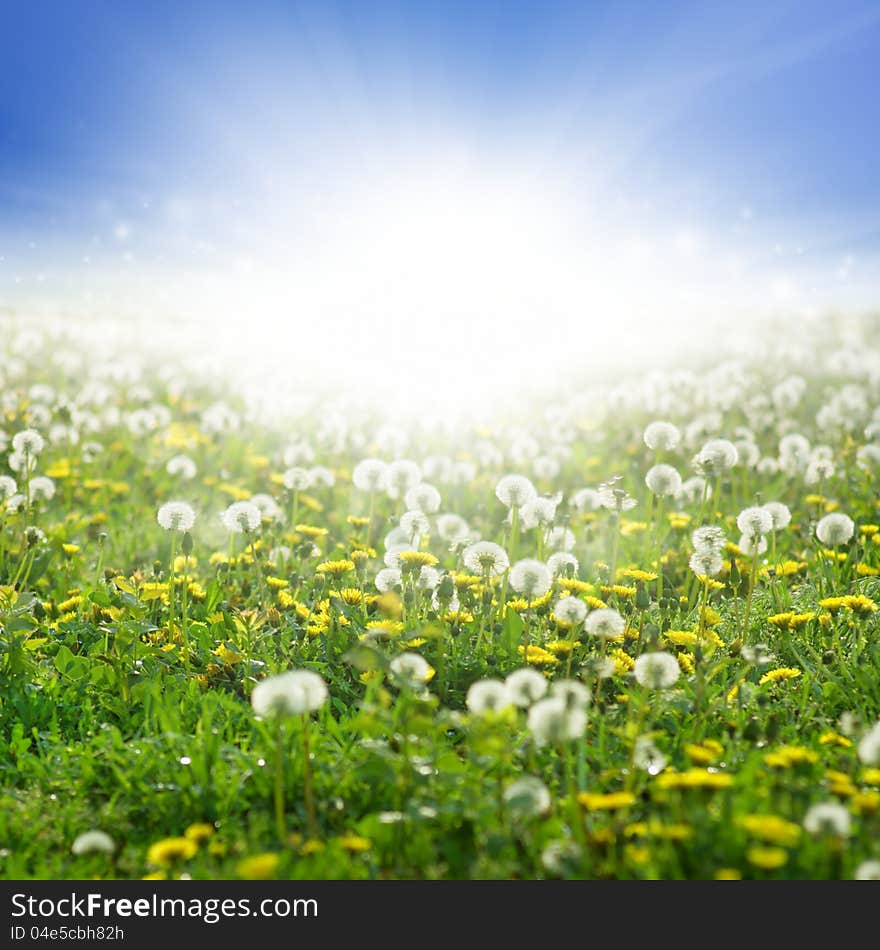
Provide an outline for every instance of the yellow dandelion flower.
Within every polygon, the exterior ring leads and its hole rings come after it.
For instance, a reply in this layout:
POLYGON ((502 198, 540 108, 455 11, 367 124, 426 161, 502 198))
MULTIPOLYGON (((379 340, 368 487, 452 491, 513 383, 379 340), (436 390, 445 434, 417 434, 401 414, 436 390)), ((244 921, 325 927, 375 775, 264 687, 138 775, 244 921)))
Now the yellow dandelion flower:
POLYGON ((800 677, 802 674, 802 670, 795 668, 779 668, 766 672, 759 680, 759 685, 764 685, 768 683, 776 683, 800 677))
POLYGON ((880 786, 880 768, 869 768, 862 771, 861 780, 864 784, 880 786))
MULTIPOLYGON (((559 660, 554 654, 536 645, 528 645, 527 662, 532 665, 541 666, 558 664, 559 660)), ((524 655, 524 647, 521 645, 517 648, 520 655, 524 655)))
POLYGON ((861 576, 875 576, 880 575, 880 569, 871 566, 863 563, 859 563, 856 568, 857 573, 861 576))
POLYGON ((585 603, 592 609, 603 609, 607 607, 607 603, 600 599, 592 596, 588 596, 584 598, 585 603))
POLYGON ((866 791, 856 792, 851 799, 851 806, 858 814, 873 814, 880 810, 880 791, 872 790, 866 791))
POLYGON ((748 832, 753 837, 770 844, 787 847, 794 847, 798 842, 801 835, 801 826, 778 816, 770 814, 751 814, 742 816, 737 819, 737 824, 748 832))
POLYGON ((685 753, 692 761, 699 765, 709 765, 716 761, 723 754, 723 749, 720 744, 711 740, 707 740, 699 744, 694 743, 685 745, 685 753))
MULTIPOLYGON (((294 529, 297 534, 315 541, 319 540, 327 536, 329 530, 322 527, 305 524, 297 524, 294 529)), ((301 495, 300 500, 304 500, 301 495)))
POLYGON ((268 576, 265 580, 268 587, 271 589, 278 591, 283 590, 289 587, 289 581, 283 578, 272 576, 268 576))
POLYGON ((572 652, 579 645, 579 641, 563 640, 556 640, 546 643, 546 649, 555 655, 560 656, 566 656, 572 652))
POLYGON ((215 830, 213 824, 202 822, 189 825, 184 832, 184 837, 193 841, 199 844, 210 838, 213 834, 215 830))
POLYGON ((325 843, 315 839, 310 839, 303 844, 299 852, 304 856, 310 856, 318 854, 325 850, 325 843))
POLYGON ((438 558, 429 552, 419 551, 403 551, 398 554, 399 562, 402 570, 413 570, 426 566, 435 566, 438 562, 438 558))
POLYGON ((647 522, 639 522, 622 519, 620 525, 620 532, 622 536, 627 537, 636 534, 642 533, 646 531, 648 527, 647 522))
POLYGON ((462 610, 451 611, 444 615, 443 615, 441 619, 448 623, 455 624, 471 623, 474 619, 473 614, 462 610))
POLYGON ((332 561, 325 561, 318 564, 316 568, 316 573, 326 574, 333 576, 337 576, 354 570, 355 566, 353 561, 346 559, 332 561))
POLYGON ((167 868, 178 862, 188 860, 195 856, 198 850, 197 842, 185 837, 170 837, 156 842, 150 846, 147 852, 147 861, 151 864, 167 868))
POLYGON ((693 788, 722 789, 730 787, 733 783, 733 776, 720 772, 714 772, 707 769, 693 768, 682 772, 663 772, 657 776, 656 783, 660 789, 678 789, 693 788))
POLYGON ((634 597, 637 591, 637 587, 632 587, 616 584, 611 585, 601 585, 600 590, 602 594, 606 596, 615 595, 621 598, 625 598, 634 597))
POLYGON ((658 577, 657 573, 640 569, 629 568, 621 570, 617 572, 619 577, 623 577, 638 581, 646 582, 655 581, 658 577))
POLYGON ((681 670, 687 675, 693 675, 695 671, 695 666, 694 659, 691 655, 681 652, 677 652, 677 659, 681 670))
POLYGON ((742 879, 742 874, 738 869, 732 868, 718 868, 714 874, 714 879, 718 881, 737 881, 742 879))
POLYGON ((671 630, 666 631, 662 634, 663 638, 670 643, 680 646, 693 647, 699 643, 699 637, 697 633, 692 631, 671 630))
POLYGON ((825 745, 834 745, 843 748, 849 748, 854 744, 848 738, 833 731, 828 731, 821 734, 819 740, 820 744, 825 745))
POLYGON ((784 866, 788 860, 788 853, 783 848, 775 847, 760 847, 756 846, 747 850, 746 857, 750 864, 762 870, 775 870, 784 866))
POLYGON ((624 791, 608 793, 596 793, 582 792, 577 795, 577 801, 589 811, 616 810, 629 807, 635 803, 636 797, 633 793, 624 791))
POLYGON ((273 853, 262 853, 244 859, 237 864, 236 872, 239 877, 246 880, 270 880, 276 878, 280 861, 280 855, 273 853))
POLYGON ((354 527, 367 527, 370 523, 370 519, 367 517, 352 515, 348 515, 346 521, 354 527))
POLYGON ((618 648, 610 652, 610 657, 615 663, 615 674, 620 675, 625 674, 633 669, 636 661, 623 650, 618 648))
POLYGON ((367 851, 372 847, 372 841, 368 838, 354 834, 347 834, 338 839, 344 849, 352 853, 361 853, 367 851))
POLYGON ((764 762, 769 766, 777 768, 788 768, 802 764, 815 764, 819 759, 819 754, 815 751, 802 746, 785 746, 773 752, 765 753, 764 762))
POLYGON ((560 579, 558 583, 560 588, 570 594, 583 594, 592 593, 596 590, 594 585, 578 579, 567 579, 560 579))

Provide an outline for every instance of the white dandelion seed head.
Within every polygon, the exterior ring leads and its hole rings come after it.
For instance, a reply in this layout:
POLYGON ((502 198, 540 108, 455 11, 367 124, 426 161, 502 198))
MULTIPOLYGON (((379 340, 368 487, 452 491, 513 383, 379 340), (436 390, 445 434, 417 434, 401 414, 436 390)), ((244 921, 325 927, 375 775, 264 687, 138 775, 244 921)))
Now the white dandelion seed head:
POLYGON ((529 729, 538 745, 557 745, 580 738, 584 734, 587 724, 587 715, 583 708, 567 706, 565 699, 559 696, 552 696, 535 702, 529 709, 527 724, 529 729))
POLYGON ((0 501, 4 501, 15 495, 17 491, 17 485, 15 481, 12 477, 5 475, 0 475, 0 501))
POLYGON ((75 855, 79 856, 92 853, 112 854, 115 850, 115 844, 110 836, 104 831, 93 829, 80 834, 75 839, 71 847, 71 852, 75 855))
POLYGON ((400 590, 402 586, 402 577, 399 569, 392 567, 387 567, 380 570, 377 574, 374 581, 376 588, 382 593, 387 593, 391 591, 400 590))
POLYGON ((288 490, 297 492, 307 490, 312 484, 310 471, 302 467, 289 467, 283 474, 283 483, 288 490))
POLYGON ((767 645, 762 643, 758 643, 751 645, 745 645, 741 648, 740 653, 742 657, 746 662, 759 667, 766 666, 775 661, 775 658, 767 645))
POLYGON ((862 763, 868 766, 880 766, 880 720, 862 737, 857 748, 857 753, 859 758, 862 763))
POLYGON ((569 529, 563 526, 559 525, 548 530, 545 535, 545 549, 557 552, 561 552, 567 553, 576 546, 576 539, 574 533, 569 529))
POLYGON ((251 703, 256 714, 263 717, 306 714, 317 710, 327 701, 328 693, 326 683, 319 674, 307 670, 295 670, 286 672, 266 678, 255 686, 251 695, 251 703))
POLYGON ((572 626, 580 624, 585 618, 587 614, 587 606, 583 601, 576 597, 572 596, 566 596, 557 601, 553 611, 556 618, 572 626))
POLYGON ((314 459, 314 451, 308 443, 304 441, 300 441, 289 444, 285 449, 282 457, 284 465, 289 468, 299 466, 304 466, 310 464, 314 459))
POLYGON ((727 439, 712 439, 705 443, 699 452, 694 458, 693 463, 699 474, 706 476, 716 476, 731 469, 737 464, 739 456, 736 446, 727 439))
POLYGON ((791 523, 791 510, 783 503, 775 501, 767 503, 763 506, 770 516, 772 521, 772 530, 775 532, 785 528, 791 523))
POLYGON ((416 509, 426 514, 432 514, 438 511, 441 503, 441 497, 439 492, 433 485, 423 482, 407 490, 405 497, 405 503, 409 509, 416 509))
POLYGON ((655 451, 673 451, 681 441, 681 431, 673 424, 665 421, 656 421, 649 424, 644 431, 643 439, 646 446, 655 451))
POLYGON ((232 533, 252 533, 260 527, 262 517, 259 508, 250 501, 239 501, 231 504, 221 514, 221 521, 228 531, 232 533))
POLYGON ((466 698, 467 708, 475 715, 479 716, 500 711, 514 705, 513 698, 506 684, 498 679, 484 679, 475 682, 469 687, 466 698))
POLYGON ((389 668, 398 684, 406 688, 414 689, 424 687, 430 678, 432 670, 429 664, 421 655, 414 652, 404 652, 393 659, 389 664, 389 668))
POLYGON ((424 535, 428 534, 430 530, 430 524, 426 515, 420 509, 414 509, 404 512, 400 519, 399 525, 402 530, 411 544, 416 544, 419 539, 424 535))
POLYGON ((612 608, 600 608, 590 612, 585 621, 585 629, 588 634, 604 639, 614 639, 622 635, 625 629, 625 619, 618 611, 612 608))
POLYGON ((645 482, 650 491, 658 497, 671 497, 678 494, 682 485, 682 480, 680 474, 673 466, 661 463, 654 466, 646 473, 645 482))
POLYGON ((773 517, 763 506, 751 506, 741 511, 737 518, 737 525, 742 534, 754 538, 762 537, 773 529, 773 517))
POLYGON ((744 555, 750 557, 763 555, 767 550, 768 544, 766 538, 762 536, 757 537, 743 534, 740 538, 737 546, 744 555))
POLYGON ((778 473, 780 467, 777 460, 768 456, 760 458, 756 466, 756 470, 759 475, 766 476, 772 476, 778 473))
POLYGON ((520 524, 526 531, 541 525, 548 525, 553 522, 556 512, 556 504, 554 500, 546 497, 537 497, 523 504, 519 509, 520 524))
POLYGON ((31 501, 38 500, 48 502, 54 497, 56 490, 55 483, 51 478, 44 476, 39 476, 30 480, 29 487, 28 485, 31 501))
POLYGON ((509 578, 511 587, 530 601, 541 597, 549 591, 552 583, 552 574, 544 562, 533 559, 522 559, 511 567, 509 578))
POLYGON ((416 585, 419 589, 426 590, 434 590, 438 585, 440 581, 440 572, 434 567, 423 565, 416 579, 416 585))
POLYGON ((874 470, 880 467, 880 446, 873 444, 867 444, 862 446, 857 450, 856 457, 857 465, 862 469, 868 471, 874 470))
POLYGON ((448 542, 461 541, 467 538, 470 533, 470 528, 466 520, 457 514, 451 513, 446 513, 438 516, 436 520, 437 532, 442 539, 448 542))
POLYGON ((677 499, 687 504, 695 504, 703 498, 704 492, 707 498, 711 498, 711 487, 707 487, 706 479, 701 476, 697 475, 684 480, 677 495, 677 499))
POLYGON ((587 686, 578 680, 570 679, 561 679, 553 682, 550 688, 550 696, 562 698, 568 708, 574 707, 585 708, 589 705, 591 698, 591 691, 587 686))
POLYGON ((577 575, 579 568, 579 563, 577 558, 572 554, 567 551, 557 551, 549 556, 547 560, 547 566, 554 577, 573 577, 577 575))
POLYGON ((853 520, 845 514, 837 512, 833 512, 820 519, 816 526, 815 533, 820 542, 827 547, 834 547, 848 543, 854 534, 855 526, 853 520))
POLYGON ((720 527, 711 525, 707 525, 697 528, 692 534, 692 544, 696 551, 700 552, 705 551, 711 551, 719 555, 723 550, 726 544, 726 538, 724 532, 720 527))
POLYGON ((496 497, 509 509, 520 508, 537 497, 537 491, 531 481, 526 476, 515 474, 509 474, 502 477, 497 484, 495 490, 496 497))
POLYGON ((308 473, 310 481, 310 485, 325 488, 332 488, 335 484, 335 476, 331 470, 323 466, 316 466, 309 468, 308 473))
POLYGON ((421 470, 415 462, 407 459, 396 459, 388 465, 387 471, 386 494, 393 499, 402 498, 421 481, 421 470))
POLYGON ((548 688, 548 683, 544 676, 531 667, 525 667, 514 671, 506 677, 505 684, 510 693, 512 702, 519 707, 526 708, 544 696, 548 688))
POLYGON ((713 577, 720 573, 723 567, 723 560, 720 554, 713 550, 708 548, 704 548, 694 552, 689 559, 689 565, 690 569, 695 575, 703 577, 713 577))
POLYGON ((866 860, 859 865, 855 870, 854 875, 854 880, 865 881, 880 881, 880 860, 866 860))
POLYGON ((37 464, 37 456, 14 451, 8 455, 8 464, 11 470, 15 472, 24 474, 25 470, 29 473, 35 471, 37 464))
POLYGON ((570 503, 578 512, 588 512, 596 510, 602 506, 602 501, 598 490, 590 488, 582 488, 572 495, 570 499, 570 503))
POLYGON ((157 521, 162 528, 169 531, 186 532, 191 530, 195 522, 196 515, 194 509, 189 504, 179 501, 172 501, 164 504, 159 508, 157 515, 157 521))
POLYGON ((821 836, 848 837, 851 829, 851 819, 849 811, 841 804, 829 801, 812 805, 808 810, 803 821, 804 828, 812 835, 821 836))
POLYGON ((271 495, 264 493, 259 493, 252 496, 249 501, 259 509, 262 518, 272 521, 279 521, 283 520, 284 515, 276 500, 271 495))
POLYGON ((33 429, 25 429, 15 434, 12 439, 12 445, 13 451, 22 455, 27 455, 32 457, 40 454, 45 446, 45 442, 40 433, 33 429))
POLYGON ((359 462, 355 467, 352 474, 352 482, 357 489, 366 493, 375 493, 384 491, 387 484, 388 465, 383 461, 375 458, 367 458, 359 462))
POLYGON ((462 554, 463 562, 470 573, 493 576, 502 574, 509 568, 509 561, 506 551, 499 545, 493 542, 485 541, 478 541, 465 548, 462 554))
POLYGON ((633 752, 633 763, 636 768, 646 772, 651 775, 659 774, 666 766, 667 760, 650 736, 639 736, 635 741, 633 752))
POLYGON ((568 839, 558 839, 550 842, 546 845, 541 853, 541 861, 545 869, 551 873, 560 876, 566 876, 575 872, 582 862, 583 858, 583 851, 580 845, 568 839))
POLYGON ((834 476, 835 470, 834 464, 831 460, 823 458, 812 458, 808 464, 804 476, 804 480, 807 485, 814 485, 827 480, 834 476))
POLYGON ((523 776, 506 787, 503 794, 504 801, 511 814, 519 818, 537 817, 549 813, 552 801, 550 793, 546 786, 539 778, 532 776, 523 776))
POLYGON ((166 471, 169 475, 178 476, 184 480, 191 480, 197 473, 197 467, 195 462, 189 457, 182 454, 178 454, 169 459, 166 465, 166 471))
POLYGON ((651 689, 663 689, 671 687, 678 680, 680 673, 680 667, 678 661, 672 654, 662 651, 643 653, 635 660, 634 673, 636 680, 641 686, 651 689))

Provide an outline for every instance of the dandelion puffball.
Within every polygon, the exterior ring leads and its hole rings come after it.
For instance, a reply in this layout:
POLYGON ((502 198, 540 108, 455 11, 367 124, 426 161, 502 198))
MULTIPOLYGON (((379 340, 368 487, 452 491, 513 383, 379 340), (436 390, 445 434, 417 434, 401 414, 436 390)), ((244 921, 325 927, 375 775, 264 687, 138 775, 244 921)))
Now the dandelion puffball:
POLYGON ((835 547, 846 543, 852 538, 855 527, 853 520, 845 514, 835 512, 825 515, 818 523, 815 530, 817 538, 827 547, 835 547))
POLYGON ((542 674, 530 667, 526 667, 515 671, 508 675, 505 681, 505 685, 509 691, 513 703, 517 706, 525 708, 541 698, 547 692, 548 686, 547 681, 542 674))
POLYGON ((328 695, 326 684, 319 674, 306 670, 295 670, 271 676, 257 684, 251 694, 251 703, 256 714, 264 717, 269 716, 297 715, 309 713, 317 710, 326 702, 328 695))
POLYGON ((754 539, 762 537, 773 529, 773 518, 770 512, 763 506, 752 506, 741 511, 737 518, 737 525, 742 534, 754 539))
POLYGON ((763 507, 769 514, 772 521, 772 529, 774 532, 782 530, 790 524, 792 516, 790 510, 784 503, 778 502, 768 502, 763 507))
POLYGON ((116 848, 112 839, 107 833, 100 830, 90 830, 77 836, 71 847, 71 852, 75 855, 79 856, 91 853, 97 853, 112 854, 116 848))
POLYGON ((677 660, 672 654, 662 651, 643 653, 636 660, 634 668, 634 675, 639 684, 650 689, 662 689, 670 687, 678 680, 680 673, 680 668, 677 660))
POLYGON ((239 501, 231 504, 221 515, 222 524, 232 533, 250 533, 256 530, 261 524, 262 516, 258 507, 250 501, 239 501))
POLYGON ((568 596, 560 599, 556 604, 554 608, 554 615, 557 619, 571 626, 575 626, 581 623, 585 618, 587 614, 587 606, 583 601, 576 597, 572 596, 568 596))
POLYGON ((498 712, 514 705, 513 697, 507 685, 502 681, 495 679, 484 679, 473 683, 468 690, 466 698, 466 705, 471 712, 476 715, 484 715, 491 712, 498 712))
POLYGON ((545 784, 538 778, 533 776, 523 776, 506 787, 503 794, 504 801, 511 813, 519 817, 534 817, 549 813, 552 802, 551 795, 545 784))
POLYGON ((523 559, 514 564, 510 572, 510 583, 512 588, 530 601, 541 597, 548 592, 552 583, 552 574, 544 562, 533 559, 523 559))
POLYGON ((157 515, 157 521, 162 528, 169 531, 186 532, 193 528, 196 516, 193 508, 187 502, 173 501, 163 504, 159 509, 157 515))
POLYGON ((679 430, 674 424, 664 421, 656 421, 649 424, 644 431, 643 438, 645 445, 649 448, 656 451, 673 451, 678 445, 682 436, 679 430))
POLYGON ((374 458, 369 458, 363 460, 356 465, 352 474, 352 482, 358 490, 368 493, 375 493, 385 489, 387 476, 387 466, 385 462, 374 458))
POLYGON ((509 474, 502 477, 497 483, 495 491, 496 497, 509 509, 521 507, 537 497, 537 491, 532 483, 527 477, 516 474, 509 474))
POLYGON ((419 654, 412 652, 404 652, 392 660, 389 665, 389 669, 400 685, 410 688, 419 688, 425 685, 431 678, 434 671, 426 660, 419 654))
POLYGON ((568 706, 565 699, 559 696, 553 696, 540 700, 530 707, 527 724, 538 745, 552 744, 557 745, 580 738, 584 734, 587 724, 587 713, 581 708, 568 706))
POLYGON ((23 455, 34 456, 39 454, 45 446, 45 442, 42 436, 34 429, 26 429, 15 434, 12 439, 12 447, 15 452, 23 455))
POLYGON ((648 471, 645 477, 645 482, 650 491, 658 497, 669 497, 677 495, 681 489, 682 481, 680 474, 673 466, 666 464, 657 464, 648 471))
POLYGON ((462 554, 463 561, 468 570, 475 574, 492 576, 501 574, 509 568, 509 562, 507 554, 501 546, 493 542, 479 541, 465 548, 462 554))
POLYGON ((585 628, 588 634, 604 639, 614 639, 624 634, 625 621, 622 615, 616 610, 612 608, 601 608, 592 611, 585 620, 585 628))

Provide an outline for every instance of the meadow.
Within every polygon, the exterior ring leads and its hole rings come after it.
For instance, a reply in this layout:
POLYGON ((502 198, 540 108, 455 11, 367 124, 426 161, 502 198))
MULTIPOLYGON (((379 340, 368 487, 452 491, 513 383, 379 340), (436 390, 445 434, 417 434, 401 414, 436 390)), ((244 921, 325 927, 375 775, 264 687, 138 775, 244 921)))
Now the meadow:
POLYGON ((78 351, 30 325, 5 324, 0 349, 0 871, 3 878, 529 878, 880 879, 880 509, 880 343, 869 319, 858 338, 830 338, 820 346, 764 343, 754 355, 583 387, 489 427, 462 426, 452 435, 332 402, 293 421, 260 418, 220 380, 202 378, 173 363, 78 351))

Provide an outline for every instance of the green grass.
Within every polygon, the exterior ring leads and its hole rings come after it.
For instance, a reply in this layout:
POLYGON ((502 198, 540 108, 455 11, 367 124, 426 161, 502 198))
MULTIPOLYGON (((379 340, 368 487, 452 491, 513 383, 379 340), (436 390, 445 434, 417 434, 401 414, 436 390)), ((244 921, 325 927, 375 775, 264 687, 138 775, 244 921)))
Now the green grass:
MULTIPOLYGON (((876 480, 855 461, 870 414, 817 430, 816 413, 851 379, 815 372, 795 409, 782 410, 748 401, 779 382, 775 367, 756 368, 716 428, 662 456, 686 477, 703 440, 749 426, 761 456, 776 458, 780 431, 791 430, 830 447, 836 473, 819 485, 806 484, 803 469, 770 475, 739 465, 719 478, 710 504, 667 500, 660 518, 643 479, 658 457, 641 440, 645 425, 666 415, 684 431, 699 414, 699 386, 674 401, 675 411, 614 410, 599 427, 571 411, 564 426, 529 425, 539 453, 560 458, 559 474, 537 479, 532 459, 516 453, 512 431, 464 432, 447 444, 415 431, 402 455, 420 462, 439 452, 475 465, 466 483, 438 483, 443 511, 460 514, 474 536, 501 543, 514 561, 552 553, 538 529, 510 528, 493 488, 506 472, 527 474, 540 493, 563 492, 554 522, 573 531, 579 569, 532 603, 519 603, 504 576, 487 581, 464 571, 460 550, 437 536, 435 515, 420 542, 461 602, 457 612, 437 608, 410 575, 401 593, 379 596, 373 580, 383 565, 384 539, 406 509, 403 500, 353 489, 351 471, 367 455, 393 459, 376 441, 377 425, 355 422, 341 443, 322 448, 320 418, 296 431, 336 482, 289 494, 281 479, 290 432, 247 421, 238 428, 206 433, 203 413, 222 393, 195 383, 180 394, 149 375, 147 406, 164 408, 152 430, 138 434, 128 425, 142 402, 127 384, 109 383, 106 404, 69 409, 84 383, 52 365, 51 349, 8 364, 0 446, 28 426, 46 435, 60 422, 77 434, 74 442, 56 436, 39 455, 35 476, 53 477, 55 496, 28 509, 0 509, 0 873, 4 878, 167 877, 415 878, 668 877, 851 878, 863 862, 880 858, 880 770, 857 757, 858 742, 880 715, 880 651, 875 600, 880 592, 876 480), (585 733, 572 741, 537 743, 523 708, 478 717, 464 703, 471 684, 521 669, 524 625, 548 681, 579 677, 592 691, 585 733), (713 521, 736 543, 736 515, 757 500, 787 503, 794 517, 759 560, 747 630, 744 624, 752 560, 729 545, 702 625, 698 585, 688 568, 693 528, 713 521), (301 715, 276 723, 255 717, 249 698, 257 681, 300 667, 322 675, 330 698, 310 719, 307 767, 301 715), (566 588, 595 607, 598 598, 626 617, 626 638, 610 644, 557 624, 551 610, 566 588), (285 516, 231 542, 218 516, 230 502, 258 493, 272 494, 285 516), (568 503, 574 492, 617 475, 639 505, 616 518, 605 508, 583 514, 568 503), (680 657, 681 675, 669 690, 648 690, 633 679, 624 660, 657 649, 680 657), (832 561, 815 539, 815 521, 832 508, 853 517, 857 532, 832 561), (811 805, 837 801, 851 820, 849 835, 808 832, 802 824, 811 805), (159 505, 178 498, 194 505, 197 521, 186 537, 164 531, 155 520, 159 505), (420 653, 434 671, 424 689, 404 686, 389 665, 404 651, 420 653), (505 791, 521 776, 537 776, 550 792, 550 807, 538 813, 505 791), (72 854, 73 840, 89 829, 104 829, 115 841, 115 854, 72 854), (666 763, 659 775, 634 766, 634 742, 649 736, 666 763), (167 460, 180 452, 194 459, 199 473, 189 482, 166 473, 167 460), (176 859, 152 845, 188 832, 198 846, 176 859), (774 660, 763 668, 746 662, 740 648, 765 643, 774 660), (500 464, 482 465, 480 442, 489 439, 505 455, 500 464), (316 829, 310 833, 304 791, 308 771, 314 786, 316 829), (767 618, 788 612, 811 615, 792 631, 767 618), (355 554, 355 566, 336 576, 317 567, 355 554), (700 644, 677 645, 667 631, 698 631, 700 644), (34 383, 50 383, 55 391, 45 400, 28 397, 34 383), (596 662, 615 657, 614 675, 596 679, 596 662), (829 608, 819 601, 844 594, 865 598, 829 608), (792 678, 760 683, 774 669, 796 670, 792 678), (284 564, 269 557, 282 544, 291 550, 284 564), (179 558, 190 543, 195 561, 187 570, 179 558), (283 809, 281 823, 274 803, 279 777, 283 809), (46 537, 28 540, 27 526, 37 526, 46 537), (661 577, 628 577, 631 568, 661 577)), ((10 443, 0 453, 5 472, 10 443)))

